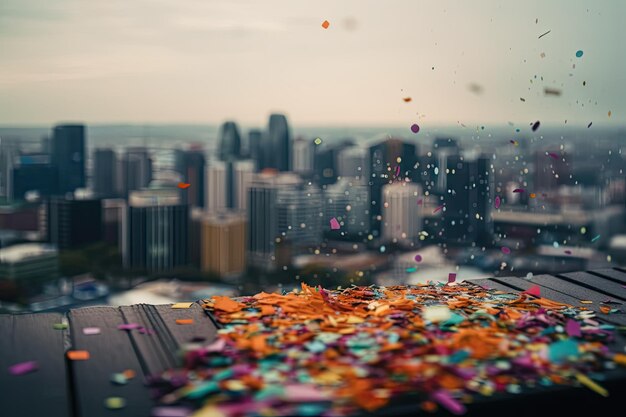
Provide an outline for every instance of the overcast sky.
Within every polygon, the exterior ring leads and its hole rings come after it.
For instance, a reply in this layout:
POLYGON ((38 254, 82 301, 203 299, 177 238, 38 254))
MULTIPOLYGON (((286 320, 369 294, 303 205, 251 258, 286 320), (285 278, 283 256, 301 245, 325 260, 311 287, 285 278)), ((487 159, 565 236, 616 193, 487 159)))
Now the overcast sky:
POLYGON ((523 1, 315 0, 0 0, 0 124, 49 124, 60 121, 155 123, 219 123, 228 118, 251 124, 264 124, 270 111, 284 111, 295 125, 396 125, 458 123, 527 123, 533 120, 568 124, 617 126, 626 122, 626 71, 625 34, 626 1, 523 1), (562 96, 544 96, 545 86, 562 89, 562 96), (327 31, 320 26, 325 19, 331 23, 327 31))

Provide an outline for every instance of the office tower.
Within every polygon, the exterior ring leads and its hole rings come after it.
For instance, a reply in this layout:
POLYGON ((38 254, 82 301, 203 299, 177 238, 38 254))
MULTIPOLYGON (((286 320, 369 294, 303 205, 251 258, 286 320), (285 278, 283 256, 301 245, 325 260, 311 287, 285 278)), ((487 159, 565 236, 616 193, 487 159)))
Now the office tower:
POLYGON ((131 147, 126 150, 120 161, 120 195, 128 197, 132 191, 139 190, 148 186, 152 180, 152 161, 148 149, 141 147, 131 147))
POLYGON ((96 197, 103 198, 113 198, 116 194, 116 188, 117 158, 114 150, 110 149, 95 149, 93 156, 93 190, 96 197))
POLYGON ((101 200, 97 199, 93 200, 81 200, 63 197, 51 197, 47 203, 47 241, 62 250, 80 248, 101 241, 103 236, 102 209, 102 205, 101 200))
POLYGON ((59 125, 54 127, 51 143, 51 163, 58 168, 58 192, 62 194, 75 191, 76 189, 85 187, 85 129, 84 125, 59 125))
POLYGON ((205 207, 205 192, 206 188, 205 181, 205 160, 204 151, 200 149, 193 149, 184 152, 182 155, 182 163, 180 169, 184 182, 191 184, 190 187, 184 190, 183 195, 186 202, 190 207, 205 207))
POLYGON ((314 145, 312 141, 301 138, 297 138, 293 143, 292 170, 297 173, 306 175, 311 173, 313 170, 313 147, 314 145))
POLYGON ((12 178, 12 171, 14 167, 14 162, 17 158, 19 154, 19 143, 17 139, 11 138, 0 137, 0 196, 4 196, 8 197, 11 195, 10 190, 12 178))
POLYGON ((449 156, 459 155, 460 149, 455 139, 447 138, 436 138, 433 144, 433 151, 434 165, 433 172, 434 174, 433 179, 435 183, 434 192, 441 194, 445 193, 447 189, 447 174, 446 174, 448 167, 447 162, 449 156))
POLYGON ((247 208, 248 195, 249 189, 255 175, 255 164, 253 160, 241 160, 233 162, 233 208, 245 212, 247 208))
POLYGON ((179 267, 187 266, 189 258, 188 247, 189 210, 187 204, 180 204, 180 196, 177 189, 146 189, 131 192, 129 197, 128 206, 124 220, 123 229, 124 233, 122 253, 124 266, 130 269, 145 270, 149 272, 167 272, 179 267))
MULTIPOLYGON (((349 179, 341 177, 335 184, 328 185, 324 192, 324 209, 325 216, 329 219, 336 218, 340 224, 341 228, 339 233, 331 232, 333 238, 338 239, 361 240, 369 234, 370 226, 370 218, 369 211, 370 207, 369 186, 362 184, 358 179, 354 178, 349 179)), ((323 224, 324 230, 328 232, 331 230, 329 221, 323 224)))
POLYGON ((404 142, 398 139, 388 139, 378 144, 370 147, 370 194, 372 202, 371 210, 372 222, 371 226, 373 236, 379 235, 381 226, 379 217, 382 213, 382 190, 383 186, 392 182, 403 179, 407 176, 411 177, 417 163, 417 149, 416 145, 404 142))
POLYGON ((323 206, 322 192, 315 186, 301 183, 295 186, 279 187, 277 195, 276 212, 278 216, 278 229, 281 236, 281 239, 289 243, 296 253, 303 249, 320 244, 322 235, 322 220, 328 220, 320 216, 323 206))
POLYGON ((370 167, 369 158, 369 153, 366 149, 355 146, 347 147, 339 151, 337 155, 337 172, 339 177, 343 178, 347 178, 352 180, 359 179, 361 183, 367 184, 369 180, 369 171, 370 167))
POLYGON ((229 172, 232 172, 232 164, 220 161, 212 161, 207 168, 206 207, 208 211, 212 212, 223 211, 229 208, 229 202, 232 198, 232 187, 229 181, 229 172))
POLYGON ((384 241, 412 246, 418 239, 422 224, 420 209, 421 206, 417 203, 418 198, 421 193, 421 186, 408 182, 396 182, 394 183, 385 185, 382 190, 383 198, 383 219, 382 236, 384 241))
POLYGON ((123 232, 122 229, 123 219, 127 208, 125 199, 103 199, 102 204, 103 230, 103 241, 109 244, 114 245, 120 248, 123 246, 122 241, 123 232))
POLYGON ((218 152, 219 160, 226 161, 234 159, 239 159, 241 156, 241 139, 236 122, 228 121, 221 126, 220 133, 220 140, 218 152))
POLYGON ((336 182, 338 176, 337 157, 340 152, 347 148, 354 146, 353 142, 349 140, 346 140, 337 144, 331 145, 324 144, 315 146, 314 151, 314 162, 315 180, 321 187, 336 182))
POLYGON ((442 223, 444 227, 443 237, 449 244, 467 244, 473 242, 485 245, 492 241, 493 223, 490 213, 493 200, 493 176, 489 158, 485 157, 480 157, 472 161, 466 160, 461 156, 448 156, 447 190, 444 196, 444 210, 442 214, 442 223))
POLYGON ((58 187, 59 183, 58 176, 58 168, 49 163, 49 157, 46 155, 21 155, 11 170, 8 191, 10 200, 24 200, 27 192, 36 192, 42 197, 53 195, 58 193, 58 187))
POLYGON ((202 220, 201 232, 202 236, 201 251, 201 267, 202 271, 214 273, 222 277, 226 277, 240 275, 245 270, 246 236, 246 218, 244 214, 231 212, 224 212, 220 213, 212 213, 205 216, 202 220))
POLYGON ((301 182, 298 176, 293 174, 282 174, 266 172, 256 175, 250 186, 247 214, 248 224, 248 263, 253 267, 266 271, 276 270, 277 264, 276 252, 277 246, 280 241, 280 233, 278 225, 277 202, 279 190, 286 192, 293 192, 301 182))
POLYGON ((269 120, 268 135, 269 143, 271 150, 272 163, 268 166, 276 169, 279 171, 291 171, 291 144, 288 123, 286 117, 281 114, 272 114, 269 120))
POLYGON ((263 133, 262 131, 257 129, 249 130, 249 156, 256 164, 256 168, 257 172, 265 168, 269 167, 268 156, 271 155, 271 149, 269 150, 265 148, 263 133))

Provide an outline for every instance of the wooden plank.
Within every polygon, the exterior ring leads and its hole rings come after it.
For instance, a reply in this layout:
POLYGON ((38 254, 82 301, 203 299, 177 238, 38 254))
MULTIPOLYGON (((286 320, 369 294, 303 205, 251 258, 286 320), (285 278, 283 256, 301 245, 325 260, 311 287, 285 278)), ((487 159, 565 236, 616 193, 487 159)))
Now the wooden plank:
POLYGON ((501 283, 492 279, 478 279, 474 280, 468 280, 464 282, 469 282, 480 286, 484 288, 497 290, 507 292, 517 292, 519 289, 515 287, 504 284, 506 283, 501 283))
POLYGON ((626 288, 615 282, 604 279, 586 272, 573 272, 556 275, 557 277, 579 285, 584 287, 604 294, 611 298, 623 301, 626 301, 626 288))
POLYGON ((108 307, 90 307, 73 310, 68 314, 71 330, 71 339, 74 350, 87 350, 90 354, 90 359, 85 361, 70 361, 70 368, 73 376, 77 417, 132 417, 149 416, 152 404, 147 387, 144 384, 143 369, 137 356, 128 332, 117 328, 118 325, 125 323, 122 313, 118 308, 108 307), (115 385, 111 383, 111 375, 129 369, 134 370, 137 376, 125 385, 115 385), (127 401, 124 409, 110 410, 105 407, 104 402, 107 397, 122 397, 127 401), (101 335, 84 335, 82 329, 86 327, 100 327, 101 335))
POLYGON ((621 271, 617 269, 609 268, 604 269, 600 269, 591 271, 588 272, 594 275, 610 279, 619 283, 623 285, 626 284, 626 272, 621 271))
POLYGON ((53 324, 62 322, 63 316, 57 313, 44 313, 40 314, 16 315, 0 315, 0 416, 38 416, 61 417, 72 416, 71 403, 67 372, 64 358, 66 331, 53 329, 53 324), (7 368, 13 364, 36 360, 38 367, 37 371, 21 375, 11 375, 7 368))
POLYGON ((209 343, 213 341, 217 338, 217 328, 212 320, 198 303, 194 303, 189 309, 172 309, 170 305, 160 305, 154 306, 163 320, 166 326, 173 336, 179 346, 193 342, 209 343), (185 320, 187 319, 193 319, 193 324, 177 324, 176 320, 185 320))

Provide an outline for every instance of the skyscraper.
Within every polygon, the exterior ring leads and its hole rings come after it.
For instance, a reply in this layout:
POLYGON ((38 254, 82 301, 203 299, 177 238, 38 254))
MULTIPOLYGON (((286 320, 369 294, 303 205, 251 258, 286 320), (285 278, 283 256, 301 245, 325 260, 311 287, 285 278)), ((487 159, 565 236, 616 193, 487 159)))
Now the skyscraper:
POLYGON ((249 130, 249 140, 248 144, 249 148, 249 157, 256 162, 256 170, 259 171, 265 168, 269 167, 268 157, 271 153, 264 147, 263 138, 263 132, 257 129, 249 130))
POLYGON ((240 210, 245 212, 247 208, 248 194, 250 187, 255 175, 255 164, 253 160, 247 159, 249 160, 242 160, 233 162, 233 208, 240 210))
POLYGON ((352 180, 357 179, 363 184, 367 184, 369 180, 369 172, 370 168, 369 157, 369 152, 364 148, 356 146, 351 146, 340 150, 337 156, 337 170, 338 176, 352 180))
POLYGON ((280 171, 291 171, 291 145, 289 129, 287 120, 285 116, 281 114, 272 114, 269 120, 268 135, 269 143, 271 147, 272 155, 271 153, 272 161, 269 167, 275 168, 280 171))
POLYGON ((421 222, 420 207, 417 202, 418 197, 421 193, 421 189, 419 185, 407 182, 395 182, 393 183, 384 185, 382 190, 383 198, 383 226, 382 236, 385 242, 398 243, 411 246, 417 241, 421 227, 421 222))
MULTIPOLYGON (((370 218, 369 211, 370 207, 369 190, 369 186, 361 184, 358 179, 341 178, 335 183, 327 186, 324 192, 324 202, 325 214, 328 219, 335 217, 340 224, 341 228, 339 233, 333 233, 333 238, 342 238, 352 240, 361 240, 366 237, 370 229, 370 218)), ((328 221, 323 224, 325 231, 330 231, 330 225, 328 221)))
POLYGON ((131 147, 126 150, 120 161, 120 172, 121 172, 119 185, 120 189, 120 194, 126 197, 133 191, 148 187, 152 179, 152 161, 148 149, 141 147, 131 147))
POLYGON ((85 187, 85 129, 84 125, 59 125, 54 127, 51 142, 51 162, 58 168, 58 192, 63 194, 68 192, 72 192, 79 188, 85 187))
POLYGON ((48 155, 21 155, 17 160, 10 173, 8 184, 8 195, 11 200, 21 200, 25 199, 25 194, 30 191, 37 191, 41 197, 53 195, 58 193, 58 188, 59 184, 58 177, 58 168, 50 164, 48 155))
POLYGON ((115 151, 111 149, 95 149, 93 156, 93 191, 96 196, 102 198, 113 198, 116 194, 115 184, 116 186, 117 163, 115 151))
POLYGON ((245 215, 231 212, 209 214, 202 219, 201 268, 203 271, 216 273, 221 276, 231 276, 240 274, 245 270, 246 236, 246 220, 245 215))
POLYGON ((200 149, 192 149, 184 152, 182 158, 181 174, 182 174, 184 182, 191 184, 190 188, 186 189, 184 194, 187 204, 191 207, 205 207, 205 160, 204 151, 200 149))
POLYGON ((78 248, 101 241, 103 237, 102 204, 100 199, 84 200, 62 197, 52 197, 47 203, 47 239, 51 244, 56 245, 60 250, 78 248))
POLYGON ((229 202, 232 198, 232 186, 229 182, 229 170, 232 171, 232 164, 221 161, 211 161, 207 169, 206 204, 206 208, 211 212, 217 212, 227 210, 229 207, 229 202))
POLYGON ((226 161, 233 159, 237 159, 241 157, 241 139, 238 128, 236 123, 232 121, 227 121, 222 126, 220 130, 220 140, 218 152, 219 160, 226 161))
POLYGON ((146 270, 150 272, 167 272, 179 267, 188 265, 189 258, 187 237, 189 224, 189 210, 187 204, 180 204, 180 196, 177 189, 147 189, 131 192, 129 200, 123 227, 124 232, 122 253, 124 266, 131 269, 146 270))
POLYGON ((300 174, 310 174, 313 170, 313 145, 312 141, 301 138, 297 138, 293 143, 292 166, 293 171, 300 174))

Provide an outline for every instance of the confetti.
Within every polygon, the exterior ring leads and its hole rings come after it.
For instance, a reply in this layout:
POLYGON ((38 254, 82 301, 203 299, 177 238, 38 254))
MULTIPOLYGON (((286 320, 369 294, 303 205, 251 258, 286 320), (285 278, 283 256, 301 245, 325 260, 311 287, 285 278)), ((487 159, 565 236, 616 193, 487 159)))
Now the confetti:
POLYGON ((182 182, 179 182, 178 184, 178 188, 182 189, 186 189, 190 187, 191 184, 182 182))
POLYGON ((419 125, 415 124, 412 124, 410 128, 412 132, 416 134, 418 133, 420 129, 419 125))
POLYGON ((16 376, 22 375, 33 372, 37 371, 39 369, 37 361, 27 361, 25 362, 17 363, 13 365, 9 366, 9 373, 16 376))
POLYGON ((418 255, 415 255, 414 260, 419 263, 420 262, 422 262, 422 256, 420 254, 416 254, 418 255))
MULTIPOLYGON (((177 406, 171 407, 160 406, 151 409, 151 417, 188 417, 193 414, 193 410, 187 407, 177 406)), ((221 417, 219 412, 215 412, 213 416, 205 412, 205 417, 221 417)), ((201 415, 197 415, 197 417, 202 417, 201 415)))
POLYGON ((504 247, 501 247, 501 250, 503 254, 510 254, 511 252, 510 248, 506 247, 502 246, 504 247))
POLYGON ((122 330, 132 330, 141 328, 142 326, 137 323, 127 323, 125 324, 121 324, 117 326, 117 329, 122 330))
POLYGON ((572 251, 570 250, 565 250, 564 253, 568 255, 571 255, 572 253, 572 251))
POLYGON ((340 229, 340 225, 336 218, 334 217, 330 219, 330 226, 331 230, 336 230, 340 229))
POLYGON ((121 373, 115 373, 111 375, 111 382, 116 385, 123 385, 127 384, 128 381, 125 375, 121 373))
POLYGON ((407 97, 403 98, 404 102, 411 102, 412 98, 410 97, 407 97))
POLYGON ((136 376, 136 372, 134 370, 130 369, 126 369, 122 374, 128 379, 132 379, 136 376))
POLYGON ((575 320, 571 319, 568 319, 566 323, 566 333, 571 337, 581 337, 582 335, 580 323, 575 320))
POLYGON ((520 188, 517 188, 513 190, 513 193, 521 193, 525 192, 525 190, 520 188))
POLYGON ((585 304, 593 304, 593 301, 585 300, 581 300, 580 303, 585 304))
POLYGON ((521 97, 520 96, 520 101, 525 102, 526 101, 525 98, 521 97))
POLYGON ((101 329, 98 327, 85 327, 87 328, 83 328, 83 334, 86 335, 97 335, 101 333, 101 329))
POLYGON ((540 121, 536 121, 532 126, 532 130, 533 132, 537 131, 537 130, 540 126, 540 121))
POLYGON ((612 114, 612 112, 610 111, 608 111, 608 117, 610 118, 612 114))
POLYGON ((438 212, 444 208, 444 205, 439 205, 441 206, 436 207, 433 212, 433 214, 437 213, 438 212))
POLYGON ((451 318, 452 314, 450 310, 447 306, 437 305, 433 306, 428 306, 423 309, 423 315, 424 320, 434 323, 442 322, 447 320, 451 318))
POLYGON ((84 350, 71 350, 67 352, 67 357, 69 360, 76 361, 82 361, 87 360, 91 357, 90 356, 89 352, 84 350))
POLYGON ((330 24, 326 19, 321 25, 324 29, 328 29, 330 25, 330 24))
POLYGON ((576 378, 580 383, 584 385, 588 388, 594 391, 600 395, 604 397, 608 397, 609 396, 609 392, 604 388, 583 374, 577 373, 576 378))
POLYGON ((611 312, 611 308, 603 305, 599 307, 601 312, 604 314, 609 314, 611 312))
POLYGON ((544 87, 544 93, 545 95, 560 96, 562 93, 562 91, 558 89, 554 88, 544 87))
POLYGON ((106 408, 111 409, 121 409, 125 407, 126 405, 126 401, 124 398, 120 397, 108 397, 107 399, 106 397, 104 404, 106 408))
POLYGON ((454 283, 456 280, 457 274, 455 273, 449 273, 448 278, 448 283, 454 283))
POLYGON ((522 292, 536 297, 540 297, 540 287, 537 285, 532 285, 528 290, 524 291, 522 292))
POLYGON ((531 193, 530 192, 529 197, 532 199, 536 198, 536 194, 535 193, 531 193))
POLYGON ((578 50, 575 55, 576 55, 577 58, 581 58, 583 56, 583 52, 582 50, 578 50))
POLYGON ((497 209, 499 209, 501 204, 501 198, 498 196, 496 196, 494 202, 494 207, 497 209))
POLYGON ((591 127, 593 122, 590 122, 587 127, 588 128, 590 128, 591 127))
POLYGON ((547 155, 552 158, 555 159, 559 159, 559 155, 553 152, 548 152, 547 155))
POLYGON ((519 144, 519 142, 515 140, 510 140, 510 144, 511 142, 514 146, 518 146, 519 144))
POLYGON ((193 319, 176 319, 176 324, 181 325, 189 325, 194 323, 193 319))
POLYGON ((550 33, 551 31, 552 30, 548 30, 548 31, 540 35, 539 35, 538 39, 540 39, 544 36, 550 33))
POLYGON ((321 145, 323 141, 322 140, 322 139, 318 137, 314 140, 314 144, 317 145, 321 145))
POLYGON ((600 240, 601 235, 598 235, 594 237, 591 241, 592 242, 594 242, 598 240, 599 238, 600 240))
POLYGON ((57 330, 64 330, 68 328, 68 324, 66 323, 54 323, 53 326, 54 329, 57 330))
POLYGON ((192 302, 182 302, 178 303, 172 304, 171 308, 174 309, 187 309, 191 307, 194 303, 192 302))
POLYGON ((453 414, 457 415, 461 415, 465 414, 467 410, 466 410, 465 406, 452 397, 447 391, 441 390, 432 394, 432 398, 438 403, 449 411, 453 414))

